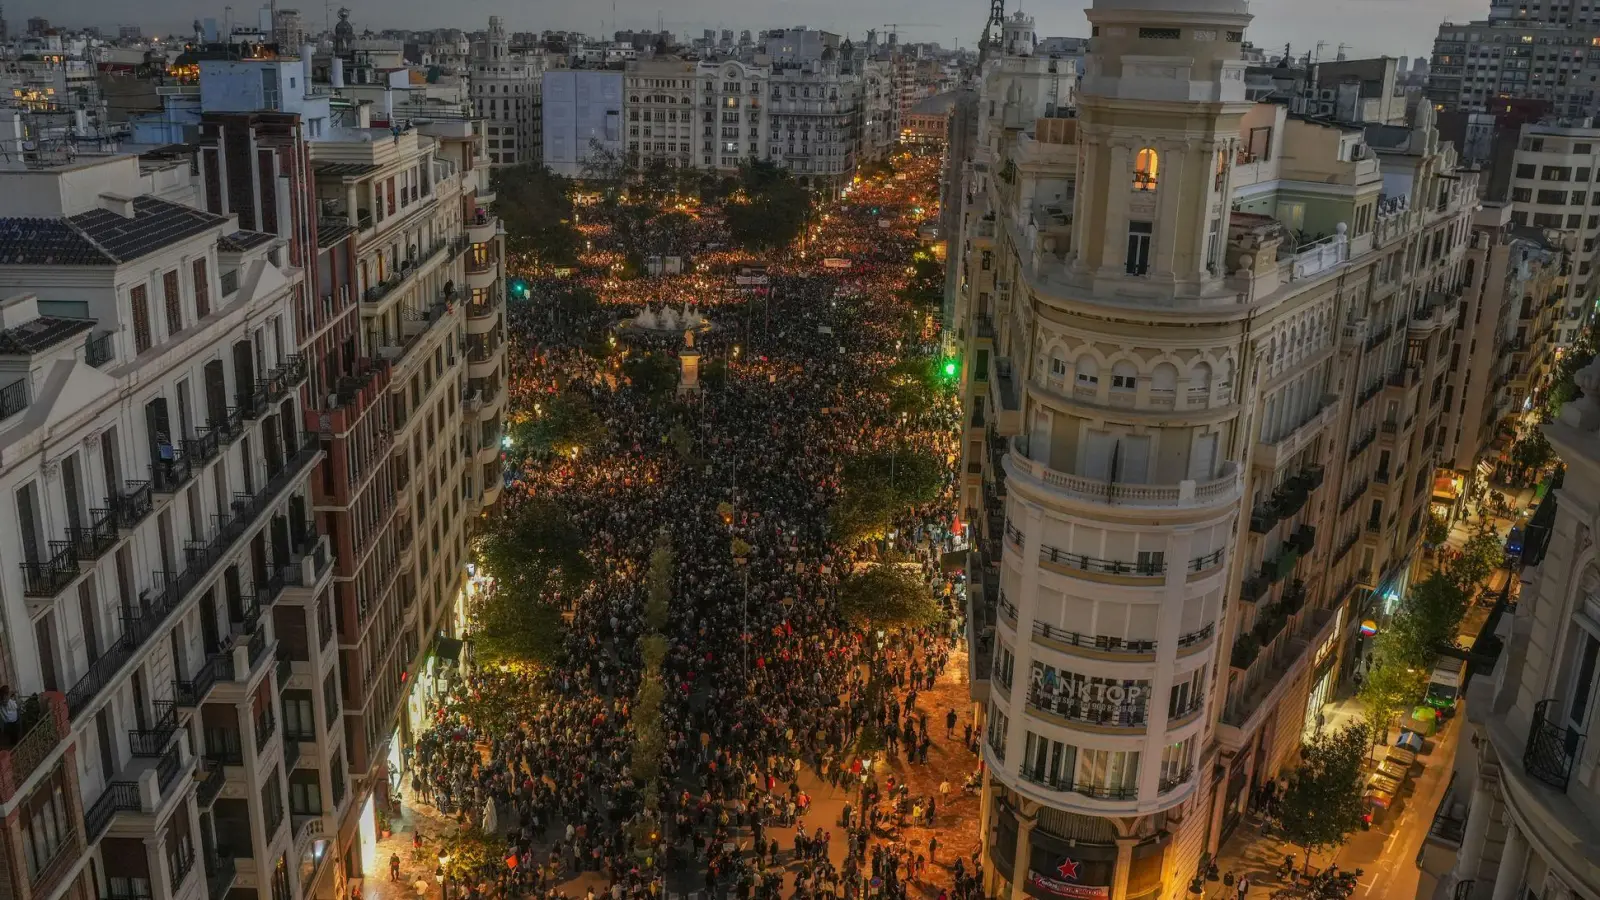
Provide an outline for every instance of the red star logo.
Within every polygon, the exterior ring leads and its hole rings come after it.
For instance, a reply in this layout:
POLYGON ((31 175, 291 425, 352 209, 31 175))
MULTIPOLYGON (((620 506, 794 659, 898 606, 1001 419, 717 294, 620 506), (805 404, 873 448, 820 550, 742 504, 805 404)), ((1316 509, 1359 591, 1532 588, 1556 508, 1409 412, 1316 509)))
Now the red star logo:
POLYGON ((1058 871, 1061 876, 1066 879, 1077 880, 1080 863, 1069 858, 1064 860, 1062 864, 1058 866, 1058 871))

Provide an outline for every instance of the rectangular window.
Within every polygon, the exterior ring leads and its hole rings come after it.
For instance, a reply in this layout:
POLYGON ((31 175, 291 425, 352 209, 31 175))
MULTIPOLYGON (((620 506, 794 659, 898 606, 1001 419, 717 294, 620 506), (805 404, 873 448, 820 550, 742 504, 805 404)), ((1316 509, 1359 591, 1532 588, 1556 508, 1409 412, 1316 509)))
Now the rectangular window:
POLYGON ((174 269, 163 274, 163 295, 168 335, 175 335, 183 330, 181 299, 178 270, 174 269))
POLYGON ((137 353, 146 352, 153 344, 146 286, 137 285, 130 289, 135 347, 137 353))
POLYGON ((1125 264, 1126 273, 1130 275, 1141 276, 1147 273, 1148 269, 1151 239, 1153 232, 1153 224, 1149 222, 1134 221, 1129 223, 1125 264))
POLYGON ((197 318, 203 318, 209 314, 209 289, 207 259, 201 258, 194 261, 193 266, 193 273, 197 318))
POLYGON ((1128 375, 1114 375, 1112 377, 1112 387, 1114 388, 1131 390, 1135 388, 1136 382, 1136 376, 1128 375))

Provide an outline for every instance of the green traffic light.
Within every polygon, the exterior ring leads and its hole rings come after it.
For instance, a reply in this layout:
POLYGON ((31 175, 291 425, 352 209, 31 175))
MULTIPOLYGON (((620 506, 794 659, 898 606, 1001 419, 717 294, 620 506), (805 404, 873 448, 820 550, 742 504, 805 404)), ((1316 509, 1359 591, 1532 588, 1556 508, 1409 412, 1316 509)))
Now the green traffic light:
POLYGON ((958 366, 955 361, 951 360, 946 362, 944 365, 944 374, 948 377, 953 377, 957 374, 958 366))

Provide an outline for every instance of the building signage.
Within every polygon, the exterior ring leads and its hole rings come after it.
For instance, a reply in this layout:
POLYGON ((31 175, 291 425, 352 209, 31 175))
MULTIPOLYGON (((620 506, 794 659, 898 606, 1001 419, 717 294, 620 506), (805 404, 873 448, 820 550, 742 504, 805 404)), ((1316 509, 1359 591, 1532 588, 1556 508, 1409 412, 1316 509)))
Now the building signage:
POLYGON ((1031 887, 1050 895, 1077 900, 1106 900, 1109 896, 1109 887, 1086 885, 1076 883, 1078 870, 1081 864, 1077 861, 1067 857, 1055 870, 1060 877, 1051 877, 1032 870, 1028 875, 1028 882, 1031 887))

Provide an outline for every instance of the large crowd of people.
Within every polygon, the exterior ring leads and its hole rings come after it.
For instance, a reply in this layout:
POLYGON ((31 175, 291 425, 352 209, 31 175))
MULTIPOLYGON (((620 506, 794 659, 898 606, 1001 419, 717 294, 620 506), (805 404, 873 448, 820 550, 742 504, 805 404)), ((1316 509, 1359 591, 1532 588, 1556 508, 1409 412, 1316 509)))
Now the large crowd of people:
MULTIPOLYGON (((891 414, 880 374, 902 353, 931 353, 936 335, 897 295, 923 217, 915 192, 932 190, 938 160, 918 157, 902 164, 908 178, 864 182, 815 217, 809 263, 796 252, 772 255, 770 292, 754 315, 732 276, 732 253, 703 253, 687 274, 618 280, 609 266, 531 283, 531 298, 507 309, 511 340, 510 404, 524 414, 563 390, 584 396, 607 426, 604 444, 558 458, 528 452, 512 459, 500 514, 511 516, 530 498, 555 499, 588 540, 598 575, 578 595, 552 598, 570 612, 563 664, 538 671, 475 670, 456 686, 407 753, 406 799, 505 835, 507 856, 445 886, 452 897, 639 898, 694 892, 742 898, 972 898, 983 892, 978 856, 942 856, 935 828, 949 795, 914 793, 882 760, 922 766, 935 739, 960 746, 966 774, 979 765, 968 715, 924 700, 961 646, 960 576, 943 572, 943 554, 958 548, 953 475, 939 501, 904 515, 883 540, 845 547, 830 538, 826 519, 846 459, 864 450, 913 446, 953 463, 958 453, 955 406, 949 398, 914 416, 891 414), (649 339, 625 336, 613 353, 595 354, 596 338, 644 304, 696 302, 714 324, 695 341, 703 357, 727 362, 727 378, 687 398, 652 396, 628 386, 620 357, 648 349, 649 339), (638 686, 650 555, 665 530, 674 559, 662 712, 666 749, 654 812, 631 770, 630 705, 638 686), (945 613, 932 626, 887 632, 849 626, 832 607, 839 578, 887 552, 918 562, 945 613), (601 302, 577 311, 547 301, 575 283, 592 289, 601 302), (688 453, 666 438, 677 425, 693 437, 688 453), (817 265, 823 255, 849 258, 849 269, 817 265), (836 798, 826 815, 816 806, 818 789, 836 798), (910 828, 933 839, 905 839, 910 828)), ((626 257, 633 248, 609 245, 602 215, 588 212, 585 231, 600 259, 626 257)), ((673 250, 693 261, 715 228, 679 229, 698 243, 673 250)), ((683 340, 673 334, 654 343, 671 353, 683 340)))

